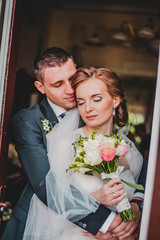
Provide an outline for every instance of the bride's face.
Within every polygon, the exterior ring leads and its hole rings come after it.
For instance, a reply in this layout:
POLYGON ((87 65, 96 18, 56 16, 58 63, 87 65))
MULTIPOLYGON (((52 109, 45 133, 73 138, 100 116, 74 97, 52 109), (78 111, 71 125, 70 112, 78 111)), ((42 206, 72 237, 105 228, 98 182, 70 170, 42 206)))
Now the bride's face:
POLYGON ((81 116, 83 120, 90 129, 93 129, 100 128, 106 125, 106 127, 112 129, 113 117, 112 112, 113 114, 113 108, 117 107, 119 104, 119 98, 117 98, 113 99, 111 95, 108 92, 107 86, 106 86, 104 82, 98 79, 95 78, 91 78, 81 83, 77 86, 76 92, 76 96, 78 105, 78 109, 81 116))

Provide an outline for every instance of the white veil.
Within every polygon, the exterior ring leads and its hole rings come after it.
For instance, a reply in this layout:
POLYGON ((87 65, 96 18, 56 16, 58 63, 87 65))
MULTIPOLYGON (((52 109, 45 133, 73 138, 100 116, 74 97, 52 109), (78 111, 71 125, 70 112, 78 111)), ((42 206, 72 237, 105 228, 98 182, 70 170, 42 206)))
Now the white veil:
MULTIPOLYGON (((32 198, 28 215, 25 231, 23 236, 23 240, 48 240, 55 239, 53 240, 71 239, 70 236, 74 234, 73 231, 77 231, 78 227, 74 226, 73 222, 77 221, 88 215, 90 213, 96 211, 99 205, 94 198, 85 192, 73 183, 70 175, 66 173, 66 169, 69 166, 73 156, 73 149, 72 142, 74 142, 73 136, 72 132, 78 128, 79 120, 79 116, 77 108, 70 110, 60 123, 57 124, 47 136, 48 150, 48 156, 50 164, 50 170, 46 177, 47 201, 48 207, 41 202, 35 194, 32 198)), ((82 239, 85 239, 84 235, 82 239)))

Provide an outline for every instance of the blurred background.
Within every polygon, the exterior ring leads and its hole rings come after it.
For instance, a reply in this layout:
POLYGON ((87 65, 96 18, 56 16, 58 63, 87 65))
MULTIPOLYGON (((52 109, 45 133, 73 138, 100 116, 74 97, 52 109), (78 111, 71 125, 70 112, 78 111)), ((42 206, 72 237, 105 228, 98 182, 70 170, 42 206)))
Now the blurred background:
POLYGON ((109 1, 105 0, 97 1, 84 0, 79 1, 69 0, 65 1, 43 0, 28 0, 23 3, 22 19, 17 74, 17 84, 22 91, 15 93, 15 98, 21 98, 21 101, 15 101, 15 111, 25 105, 33 104, 36 100, 36 96, 31 94, 34 92, 32 77, 33 77, 32 64, 34 58, 43 48, 54 46, 62 47, 70 52, 76 60, 78 66, 91 65, 108 67, 117 73, 122 80, 127 96, 131 122, 134 126, 140 123, 145 123, 146 130, 150 133, 156 79, 157 71, 158 47, 160 40, 160 10, 158 5, 158 1, 153 0, 151 1, 122 1, 109 1))
POLYGON ((24 0, 23 3, 21 29, 17 73, 17 83, 15 95, 14 109, 14 113, 21 108, 30 106, 38 101, 39 97, 33 85, 34 79, 32 67, 32 63, 36 55, 43 49, 53 46, 62 47, 71 53, 75 59, 78 67, 88 65, 109 67, 118 74, 122 81, 127 97, 129 114, 131 126, 130 130, 138 145, 140 145, 144 136, 151 133, 152 115, 157 74, 158 50, 160 39, 160 9, 157 1, 153 0, 130 1, 120 0, 103 0, 99 1, 93 0, 84 0, 78 1, 70 0, 66 1, 62 0, 57 1, 53 0, 24 0))
MULTIPOLYGON (((32 67, 32 63, 37 54, 42 50, 48 47, 55 46, 63 48, 70 52, 75 59, 78 67, 87 65, 102 66, 110 68, 117 73, 121 80, 126 93, 128 105, 130 124, 130 137, 135 143, 147 161, 150 141, 150 135, 152 123, 152 116, 156 83, 158 58, 158 51, 160 40, 160 11, 159 2, 155 0, 111 0, 91 0, 83 0, 79 1, 71 0, 23 0, 22 13, 20 39, 15 93, 13 115, 21 108, 28 107, 38 102, 41 97, 34 87, 34 77, 32 67)), ((10 135, 7 175, 7 182, 6 201, 11 202, 13 207, 16 202, 25 184, 25 177, 18 159, 11 136, 10 135)), ((10 212, 4 219, 6 222, 10 212)))

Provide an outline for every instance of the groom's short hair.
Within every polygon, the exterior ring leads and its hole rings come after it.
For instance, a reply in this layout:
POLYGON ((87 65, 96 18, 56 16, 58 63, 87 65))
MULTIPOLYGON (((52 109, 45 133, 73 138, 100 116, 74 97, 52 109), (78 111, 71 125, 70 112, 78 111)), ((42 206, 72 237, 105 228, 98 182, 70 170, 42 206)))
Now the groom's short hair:
POLYGON ((51 47, 44 50, 35 58, 33 66, 34 70, 34 72, 36 79, 43 83, 44 78, 43 77, 43 70, 46 68, 56 67, 60 67, 70 59, 72 59, 74 63, 74 60, 70 53, 61 48, 55 47, 51 47))

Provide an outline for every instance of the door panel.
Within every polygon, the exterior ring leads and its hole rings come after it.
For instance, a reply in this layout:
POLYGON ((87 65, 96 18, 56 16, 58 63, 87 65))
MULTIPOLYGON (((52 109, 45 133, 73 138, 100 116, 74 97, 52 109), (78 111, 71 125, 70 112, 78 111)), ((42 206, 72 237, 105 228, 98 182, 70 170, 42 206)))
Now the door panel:
POLYGON ((0 75, 0 115, 1 119, 0 126, 0 199, 1 205, 4 198, 6 168, 8 149, 10 120, 11 120, 14 95, 15 82, 16 74, 16 69, 18 50, 19 35, 20 25, 20 9, 21 5, 20 4, 21 0, 6 0, 2 2, 0 14, 1 27, 0 50, 0 75), (3 6, 4 2, 5 2, 5 7, 3 6))
POLYGON ((140 236, 140 239, 143 240, 149 239, 155 240, 160 239, 160 233, 159 229, 160 223, 160 209, 159 205, 160 201, 160 183, 159 179, 160 171, 160 106, 159 108, 160 100, 160 62, 159 60, 157 78, 156 91, 154 105, 153 119, 152 122, 151 141, 149 155, 148 170, 147 177, 145 194, 144 207, 142 217, 140 236))

